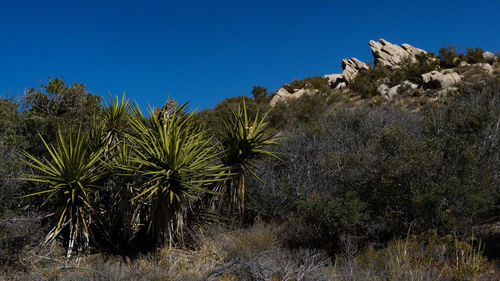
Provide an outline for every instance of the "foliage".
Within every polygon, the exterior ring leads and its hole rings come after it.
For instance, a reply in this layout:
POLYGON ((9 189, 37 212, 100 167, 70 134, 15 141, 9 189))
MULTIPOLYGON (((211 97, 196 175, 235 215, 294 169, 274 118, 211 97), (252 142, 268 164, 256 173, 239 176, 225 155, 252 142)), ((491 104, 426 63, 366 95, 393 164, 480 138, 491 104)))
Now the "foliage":
POLYGON ((356 93, 359 93, 364 98, 372 97, 378 95, 377 89, 380 85, 384 83, 389 76, 390 72, 387 68, 380 66, 375 66, 367 70, 361 70, 358 74, 349 84, 349 88, 356 93))
POLYGON ((464 61, 471 64, 477 63, 481 63, 486 62, 482 56, 484 51, 480 47, 472 48, 466 48, 466 52, 464 53, 451 44, 446 47, 441 47, 439 51, 439 57, 440 63, 442 68, 453 68, 458 66, 461 61, 464 61))
MULTIPOLYGON (((346 198, 365 206, 364 210, 350 212, 355 218, 358 213, 369 218, 365 220, 353 220, 361 222, 355 230, 346 229, 346 234, 357 236, 363 241, 373 243, 382 243, 395 236, 403 236, 410 227, 417 232, 432 228, 444 233, 467 231, 472 225, 499 220, 495 206, 499 200, 497 169, 500 165, 498 120, 500 104, 498 106, 499 81, 491 79, 479 84, 463 87, 447 104, 425 111, 422 116, 383 107, 361 109, 338 110, 330 115, 308 123, 304 123, 287 132, 275 150, 281 154, 282 162, 266 165, 259 175, 264 182, 249 181, 249 213, 269 220, 284 220, 293 213, 297 219, 293 229, 323 229, 326 224, 319 218, 329 218, 320 211, 326 209, 334 210, 335 203, 336 198, 346 198), (308 209, 296 202, 310 202, 308 209), (353 191, 358 197, 342 197, 353 191), (319 195, 321 199, 313 200, 315 194, 319 195)), ((323 231, 330 236, 322 240, 335 244, 339 233, 332 231, 323 231)))
POLYGON ((134 151, 132 162, 137 164, 137 168, 131 167, 123 167, 137 176, 146 178, 145 182, 133 200, 141 200, 150 206, 146 216, 147 225, 145 225, 154 245, 183 243, 184 218, 183 213, 183 205, 188 198, 194 197, 203 192, 211 192, 210 185, 223 180, 226 175, 225 167, 216 162, 217 158, 216 148, 211 144, 202 127, 190 123, 195 113, 187 113, 185 104, 174 108, 168 116, 158 115, 151 113, 148 118, 144 117, 138 107, 134 107, 131 124, 136 136, 131 136, 131 144, 134 151))
POLYGON ((39 133, 49 143, 56 142, 55 133, 60 125, 64 124, 62 131, 64 136, 71 127, 81 126, 84 132, 90 128, 95 114, 99 114, 100 109, 99 105, 101 98, 86 91, 86 85, 82 83, 75 83, 70 86, 60 78, 49 78, 48 83, 39 90, 33 88, 29 88, 23 97, 22 106, 23 110, 22 115, 23 124, 22 122, 23 133, 26 137, 28 142, 28 151, 36 155, 42 155, 46 156, 44 147, 39 144, 39 133))
POLYGON ((319 93, 312 95, 305 95, 297 99, 290 99, 285 102, 277 103, 273 109, 269 114, 269 121, 271 125, 287 131, 301 124, 306 123, 314 122, 314 121, 327 113, 332 105, 344 101, 347 97, 338 91, 334 91, 329 94, 319 93))
POLYGON ((41 160, 26 152, 23 153, 26 164, 41 173, 28 176, 26 180, 43 183, 48 188, 25 196, 46 195, 45 203, 49 202, 55 209, 55 224, 49 233, 45 242, 53 241, 62 230, 67 230, 67 257, 70 257, 75 243, 79 252, 84 248, 88 247, 89 243, 92 238, 92 225, 96 214, 92 202, 92 196, 99 187, 99 183, 105 173, 101 160, 103 150, 91 151, 88 145, 88 136, 78 130, 77 134, 70 130, 68 136, 68 142, 64 140, 61 130, 59 129, 57 135, 57 146, 50 145, 41 137, 42 141, 51 157, 51 161, 41 160))
POLYGON ((20 114, 18 110, 18 103, 11 98, 0 98, 0 155, 2 155, 0 162, 0 192, 0 200, 2 204, 0 207, 0 214, 10 209, 13 209, 17 204, 15 196, 19 195, 20 189, 21 187, 19 182, 14 180, 25 168, 22 162, 17 159, 17 155, 21 149, 25 148, 26 144, 25 138, 21 133, 21 127, 19 122, 20 118, 20 114))
POLYGON ((294 93, 296 89, 306 89, 317 90, 321 93, 329 93, 331 90, 328 80, 329 79, 319 76, 312 76, 314 77, 310 77, 300 80, 296 79, 289 83, 282 86, 285 89, 290 93, 294 93))
POLYGON ((261 102, 269 102, 270 99, 269 98, 268 93, 266 88, 259 85, 255 86, 254 85, 251 92, 254 99, 256 101, 260 103, 261 102))
POLYGON ((229 212, 230 214, 233 206, 237 206, 242 220, 245 218, 245 174, 251 174, 255 176, 252 166, 268 157, 276 157, 274 153, 267 150, 269 146, 275 144, 275 128, 269 127, 266 121, 269 111, 260 118, 258 111, 252 121, 248 115, 245 101, 243 100, 240 106, 223 120, 224 129, 218 132, 218 137, 221 147, 221 158, 222 162, 225 166, 230 168, 232 175, 231 179, 227 180, 224 185, 222 192, 228 195, 230 202, 229 212))
POLYGON ((260 102, 250 98, 247 96, 238 96, 234 97, 228 98, 216 104, 216 106, 212 109, 208 109, 198 112, 194 118, 194 121, 200 124, 203 124, 208 131, 210 135, 215 137, 217 133, 224 129, 224 126, 222 120, 232 113, 232 111, 236 111, 240 105, 243 99, 246 105, 248 115, 250 119, 253 119, 258 112, 266 112, 269 108, 268 102, 260 102))
POLYGON ((477 47, 475 48, 466 48, 465 60, 469 63, 472 64, 476 63, 480 63, 484 62, 482 55, 484 52, 481 48, 477 47))
POLYGON ((124 138, 124 134, 126 133, 130 126, 129 121, 130 120, 129 103, 126 99, 124 93, 120 101, 117 96, 115 101, 112 97, 104 106, 102 113, 102 128, 100 129, 104 134, 101 141, 102 141, 106 151, 112 149, 117 146, 120 142, 120 140, 124 138))
POLYGON ((369 69, 361 70, 358 74, 349 84, 349 88, 356 93, 358 93, 364 98, 373 97, 379 95, 378 88, 381 84, 389 84, 390 87, 395 86, 406 80, 418 84, 422 84, 422 79, 420 75, 431 71, 439 69, 439 61, 435 58, 433 53, 423 53, 415 56, 415 61, 410 58, 406 58, 399 64, 399 68, 390 70, 382 66, 375 66, 369 69))

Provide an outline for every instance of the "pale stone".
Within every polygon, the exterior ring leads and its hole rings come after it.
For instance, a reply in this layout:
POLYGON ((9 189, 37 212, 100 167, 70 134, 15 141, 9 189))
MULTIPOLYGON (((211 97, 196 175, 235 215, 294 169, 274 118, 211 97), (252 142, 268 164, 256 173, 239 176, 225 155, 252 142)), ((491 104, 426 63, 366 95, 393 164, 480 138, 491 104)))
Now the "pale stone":
POLYGON ((458 66, 461 67, 466 67, 471 65, 465 61, 461 61, 458 66))
POLYGON ((418 87, 418 85, 411 82, 407 80, 404 80, 401 84, 402 86, 409 87, 412 89, 417 89, 418 87))
POLYGON ((342 67, 343 70, 342 75, 345 80, 349 81, 355 78, 360 70, 366 69, 366 70, 370 68, 368 67, 369 66, 355 58, 351 58, 349 59, 343 59, 341 63, 342 67))
POLYGON ((421 76, 423 80, 424 83, 428 83, 432 80, 432 76, 438 74, 439 72, 435 70, 432 71, 427 73, 422 74, 421 76))
POLYGON ((441 88, 446 89, 444 88, 448 88, 457 84, 461 79, 460 75, 457 75, 459 74, 454 72, 448 74, 432 76, 432 80, 434 80, 438 82, 441 88))
POLYGON ((378 42, 371 40, 370 39, 369 43, 376 65, 378 65, 393 69, 399 68, 400 63, 404 60, 408 58, 412 60, 412 61, 416 61, 416 56, 420 54, 427 53, 426 51, 412 46, 408 44, 403 44, 400 46, 389 42, 381 38, 378 42))
POLYGON ((498 59, 498 57, 494 54, 492 52, 486 51, 487 52, 483 52, 482 56, 484 60, 491 64, 495 63, 498 59))
POLYGON ((340 89, 346 86, 346 81, 343 76, 342 74, 331 74, 329 75, 324 75, 323 77, 328 79, 330 87, 334 89, 340 89))
POLYGON ((481 70, 487 72, 487 74, 492 74, 494 71, 493 67, 490 64, 486 63, 475 63, 477 64, 473 64, 472 66, 481 70))
POLYGON ((340 82, 342 83, 337 84, 334 89, 343 89, 347 87, 346 83, 344 82, 340 82))
POLYGON ((276 94, 273 97, 270 102, 270 106, 273 107, 279 102, 282 101, 292 95, 285 89, 284 88, 280 88, 276 94))

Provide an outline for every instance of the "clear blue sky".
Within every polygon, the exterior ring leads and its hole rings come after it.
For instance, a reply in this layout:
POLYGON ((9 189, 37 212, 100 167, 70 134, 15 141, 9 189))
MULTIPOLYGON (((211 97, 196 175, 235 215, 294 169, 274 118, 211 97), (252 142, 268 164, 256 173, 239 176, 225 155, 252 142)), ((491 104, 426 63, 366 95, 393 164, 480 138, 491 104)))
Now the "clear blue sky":
POLYGON ((107 98, 109 92, 120 95, 123 91, 141 104, 161 105, 169 95, 181 102, 191 100, 192 107, 208 108, 227 97, 250 93, 252 85, 259 84, 273 91, 293 79, 341 72, 340 62, 341 58, 356 57, 363 61, 372 60, 368 40, 383 38, 394 43, 406 43, 434 52, 448 43, 463 47, 479 47, 494 52, 500 51, 500 0, 452 1, 278 1, 269 0, 237 1, 226 0, 194 1, 142 1, 112 0, 90 1, 47 1, 0 0, 0 96, 20 94, 27 87, 39 87, 47 78, 62 75, 68 83, 81 82, 87 84, 89 91, 107 98))

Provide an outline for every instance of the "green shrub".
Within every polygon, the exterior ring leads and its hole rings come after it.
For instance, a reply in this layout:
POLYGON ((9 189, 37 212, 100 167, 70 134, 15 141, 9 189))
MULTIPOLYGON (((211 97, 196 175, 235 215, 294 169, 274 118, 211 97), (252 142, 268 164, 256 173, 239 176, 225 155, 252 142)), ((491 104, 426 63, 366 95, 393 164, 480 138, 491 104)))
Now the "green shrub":
POLYGON ((486 61, 482 58, 483 51, 480 47, 472 48, 466 48, 466 52, 465 54, 461 52, 456 47, 452 45, 447 45, 449 46, 440 48, 439 53, 439 58, 440 64, 442 68, 456 68, 461 61, 465 61, 472 64, 477 63, 482 63, 486 61))
POLYGON ((367 98, 372 97, 378 95, 377 89, 381 84, 385 83, 390 76, 390 70, 384 67, 380 66, 375 66, 367 70, 361 70, 355 78, 351 81, 349 83, 348 87, 354 92, 360 94, 363 98, 367 98))
POLYGON ((441 47, 439 50, 439 61, 442 68, 453 68, 457 66, 460 62, 460 61, 464 60, 464 54, 458 51, 456 47, 452 45, 448 44, 448 46, 446 47, 441 47))
POLYGON ((291 83, 281 86, 289 92, 292 93, 297 89, 306 89, 317 90, 321 93, 329 93, 331 90, 328 80, 329 79, 319 76, 312 76, 314 77, 309 77, 302 80, 298 80, 296 79, 291 82, 291 83))
POLYGON ((338 244, 340 236, 345 233, 356 236, 364 234, 366 223, 369 218, 366 208, 367 204, 361 200, 355 192, 349 192, 344 195, 339 197, 331 197, 325 194, 312 193, 297 203, 297 215, 298 219, 297 224, 293 229, 293 233, 289 233, 288 242, 291 247, 310 247, 326 249, 332 253, 338 249, 338 244))
POLYGON ((435 57, 433 53, 422 53, 415 56, 416 61, 412 61, 409 59, 404 60, 401 64, 401 68, 395 70, 391 72, 390 80, 392 85, 396 85, 400 83, 405 80, 418 84, 422 84, 422 80, 421 75, 428 72, 435 70, 439 70, 440 67, 439 62, 435 57))
POLYGON ((231 110, 236 111, 238 107, 244 99, 246 105, 249 118, 253 119, 257 113, 262 114, 269 110, 269 106, 267 102, 258 101, 247 96, 237 96, 235 97, 228 98, 216 104, 216 105, 213 109, 209 109, 203 110, 197 113, 194 117, 194 121, 199 123, 204 124, 209 133, 214 136, 217 131, 223 130, 223 124, 222 120, 228 116, 231 112, 231 110))
POLYGON ((274 126, 280 125, 281 128, 284 129, 292 127, 302 123, 308 123, 313 121, 320 116, 324 115, 328 108, 331 100, 339 99, 338 93, 334 92, 331 94, 318 93, 311 95, 305 95, 297 99, 290 99, 285 102, 277 103, 269 115, 269 121, 274 126))
POLYGON ((481 63, 485 62, 482 56, 482 55, 484 52, 481 48, 477 47, 475 48, 466 48, 465 60, 469 63, 472 64, 477 63, 481 63))
POLYGON ((251 92, 254 99, 256 101, 260 103, 268 103, 270 100, 270 96, 269 96, 266 88, 259 85, 256 86, 254 85, 251 92))

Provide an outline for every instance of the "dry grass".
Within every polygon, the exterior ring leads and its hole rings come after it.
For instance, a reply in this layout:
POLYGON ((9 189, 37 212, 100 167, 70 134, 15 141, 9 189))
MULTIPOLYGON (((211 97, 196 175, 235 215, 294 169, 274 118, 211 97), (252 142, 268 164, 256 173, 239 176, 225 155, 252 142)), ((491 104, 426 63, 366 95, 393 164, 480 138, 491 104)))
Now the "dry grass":
POLYGON ((498 270, 481 255, 481 251, 471 246, 471 243, 458 241, 450 236, 438 237, 434 231, 406 239, 393 241, 384 249, 377 251, 370 247, 359 252, 355 240, 343 237, 341 242, 343 253, 338 255, 333 266, 327 256, 317 250, 303 249, 288 249, 281 246, 276 234, 282 233, 282 226, 259 223, 250 228, 239 229, 214 228, 209 233, 199 234, 199 245, 193 250, 163 248, 156 253, 139 257, 132 260, 117 256, 92 255, 83 257, 78 260, 64 261, 64 250, 57 247, 51 248, 44 256, 32 254, 24 260, 28 268, 27 272, 4 272, 0 280, 100 280, 284 280, 500 280, 498 270))
POLYGON ((372 248, 367 248, 354 258, 340 258, 335 268, 338 280, 412 280, 416 281, 425 280, 500 280, 500 273, 493 263, 487 260, 482 256, 481 247, 473 247, 473 240, 465 242, 455 239, 450 236, 439 237, 434 230, 429 232, 403 240, 392 241, 385 249, 377 251, 372 248))

